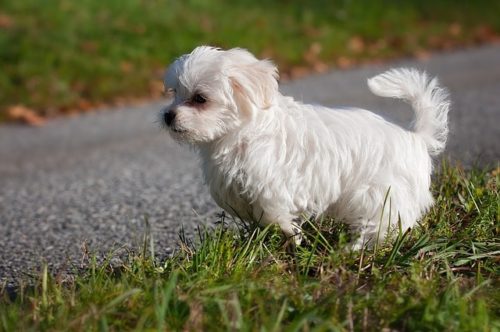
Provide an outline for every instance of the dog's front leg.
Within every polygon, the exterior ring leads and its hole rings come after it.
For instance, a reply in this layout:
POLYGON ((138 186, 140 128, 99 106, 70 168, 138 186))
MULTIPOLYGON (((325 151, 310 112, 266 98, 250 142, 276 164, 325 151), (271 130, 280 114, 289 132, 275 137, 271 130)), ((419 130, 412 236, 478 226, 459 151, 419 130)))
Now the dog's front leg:
POLYGON ((254 218, 258 221, 260 225, 266 226, 272 224, 278 225, 283 233, 288 239, 292 239, 297 246, 301 244, 303 237, 301 227, 301 219, 286 212, 282 211, 265 211, 260 208, 256 207, 254 210, 254 218))

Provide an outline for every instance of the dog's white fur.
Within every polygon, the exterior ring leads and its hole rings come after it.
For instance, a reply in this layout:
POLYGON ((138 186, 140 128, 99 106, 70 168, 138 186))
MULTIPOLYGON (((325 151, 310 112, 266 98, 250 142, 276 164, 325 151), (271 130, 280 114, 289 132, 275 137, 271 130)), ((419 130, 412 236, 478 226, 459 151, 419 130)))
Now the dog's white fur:
POLYGON ((368 80, 368 86, 375 95, 404 99, 411 104, 415 112, 415 119, 412 131, 405 130, 368 111, 360 109, 335 109, 303 104, 278 92, 277 69, 270 61, 257 59, 246 50, 237 48, 226 50, 202 46, 177 59, 169 68, 165 77, 165 87, 174 93, 173 103, 161 112, 162 119, 169 112, 175 112, 175 117, 168 127, 171 134, 176 140, 189 143, 199 152, 205 179, 216 202, 229 213, 245 220, 256 221, 263 225, 278 224, 286 235, 295 236, 300 243, 300 226, 305 217, 320 218, 327 215, 343 221, 361 236, 352 243, 356 249, 383 239, 391 226, 397 225, 399 218, 403 229, 412 228, 432 204, 433 199, 429 190, 433 156, 438 155, 444 148, 447 135, 447 116, 449 105, 446 91, 439 87, 436 79, 429 80, 425 74, 412 69, 393 69, 368 80), (194 94, 201 94, 207 102, 199 103, 192 100, 194 94))

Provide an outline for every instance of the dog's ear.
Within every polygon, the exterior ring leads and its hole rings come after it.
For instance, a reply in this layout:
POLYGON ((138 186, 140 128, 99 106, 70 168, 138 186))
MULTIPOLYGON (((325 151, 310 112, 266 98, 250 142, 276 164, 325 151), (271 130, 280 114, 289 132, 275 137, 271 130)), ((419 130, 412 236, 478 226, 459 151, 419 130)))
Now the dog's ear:
POLYGON ((243 49, 236 48, 227 51, 229 62, 228 70, 227 74, 229 78, 233 91, 234 97, 239 105, 249 111, 256 109, 266 109, 271 107, 278 92, 278 72, 276 67, 270 60, 258 60, 250 53, 243 49))

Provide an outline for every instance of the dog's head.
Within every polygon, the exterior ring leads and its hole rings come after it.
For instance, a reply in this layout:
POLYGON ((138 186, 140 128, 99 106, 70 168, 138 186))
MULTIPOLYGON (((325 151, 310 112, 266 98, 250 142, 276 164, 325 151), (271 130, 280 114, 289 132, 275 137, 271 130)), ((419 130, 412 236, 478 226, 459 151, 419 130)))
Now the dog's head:
POLYGON ((191 143, 211 142, 238 128, 245 123, 252 120, 256 113, 271 107, 278 92, 278 73, 276 68, 270 61, 257 59, 250 53, 244 49, 236 48, 225 51, 220 49, 206 46, 199 46, 189 54, 184 55, 177 59, 167 70, 164 81, 167 92, 172 94, 172 103, 161 112, 161 120, 175 139, 191 143))

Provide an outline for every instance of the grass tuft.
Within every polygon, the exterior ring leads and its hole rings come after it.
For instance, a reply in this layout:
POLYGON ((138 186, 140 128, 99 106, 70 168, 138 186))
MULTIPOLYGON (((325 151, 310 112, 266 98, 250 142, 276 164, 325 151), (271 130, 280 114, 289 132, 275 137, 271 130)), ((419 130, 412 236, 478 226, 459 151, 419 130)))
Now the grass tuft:
POLYGON ((435 177, 433 188, 437 203, 418 227, 410 232, 400 232, 394 240, 374 250, 352 252, 347 249, 349 237, 346 227, 331 220, 305 225, 306 243, 290 251, 276 227, 256 228, 235 224, 222 216, 220 225, 211 229, 199 229, 197 241, 189 241, 182 232, 179 248, 173 256, 162 261, 155 260, 148 236, 143 240, 145 249, 130 253, 125 262, 118 267, 111 265, 112 254, 100 264, 96 257, 89 259, 87 271, 67 283, 52 277, 45 268, 33 288, 18 288, 16 295, 9 297, 5 289, 0 291, 0 331, 26 330, 261 330, 265 331, 298 330, 380 331, 386 329, 402 331, 424 330, 439 331, 493 331, 500 328, 499 260, 500 256, 499 225, 499 196, 498 185, 500 171, 466 170, 444 164, 435 177))

